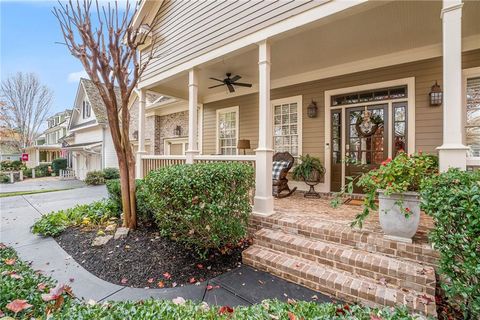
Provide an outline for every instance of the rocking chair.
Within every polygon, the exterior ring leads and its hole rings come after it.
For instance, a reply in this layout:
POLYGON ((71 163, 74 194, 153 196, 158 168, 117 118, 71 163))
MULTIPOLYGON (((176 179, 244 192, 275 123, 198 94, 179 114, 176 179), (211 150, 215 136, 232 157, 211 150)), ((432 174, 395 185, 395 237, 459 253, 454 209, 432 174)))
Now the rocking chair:
POLYGON ((289 171, 292 167, 294 163, 294 157, 290 153, 286 152, 278 152, 273 157, 274 166, 272 172, 273 196, 277 198, 284 198, 289 196, 296 191, 296 187, 292 189, 288 186, 288 182, 287 175, 289 171))

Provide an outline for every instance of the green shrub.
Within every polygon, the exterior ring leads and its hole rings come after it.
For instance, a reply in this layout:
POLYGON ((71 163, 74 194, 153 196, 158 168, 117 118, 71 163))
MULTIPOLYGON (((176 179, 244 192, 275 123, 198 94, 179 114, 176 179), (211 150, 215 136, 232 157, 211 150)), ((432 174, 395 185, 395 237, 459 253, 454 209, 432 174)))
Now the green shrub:
POLYGON ((9 171, 17 171, 21 170, 25 167, 22 161, 18 160, 12 160, 14 161, 8 160, 4 160, 0 162, 0 170, 9 171))
POLYGON ((120 178, 119 169, 117 168, 105 168, 103 171, 105 180, 119 179, 120 178))
POLYGON ((7 174, 0 173, 0 183, 10 183, 10 176, 7 174))
POLYGON ((52 165, 46 164, 42 164, 36 167, 35 168, 35 175, 36 177, 40 177, 51 176, 51 171, 52 173, 51 166, 52 165))
POLYGON ((24 170, 23 168, 23 173, 24 177, 32 178, 32 169, 30 168, 25 168, 24 170))
POLYGON ((88 172, 86 177, 84 181, 87 185, 100 185, 105 183, 105 179, 103 171, 90 171, 92 172, 88 172))
MULTIPOLYGON (((139 179, 140 180, 136 180, 136 202, 137 216, 140 221, 153 221, 153 214, 152 209, 149 203, 149 199, 150 195, 144 181, 139 179)), ((115 204, 119 212, 123 211, 122 210, 122 206, 121 193, 120 180, 116 179, 111 180, 107 180, 106 185, 110 200, 115 204)))
POLYGON ((96 201, 90 204, 78 205, 73 208, 58 211, 43 215, 40 219, 36 221, 32 227, 32 233, 44 236, 57 236, 68 227, 71 226, 85 224, 101 224, 113 217, 118 217, 120 216, 115 203, 108 199, 104 200, 96 201))
POLYGON ((458 305, 463 312, 466 319, 480 319, 480 171, 472 172, 464 172, 457 169, 451 169, 446 172, 424 182, 421 189, 422 209, 433 218, 435 225, 430 234, 430 239, 434 246, 440 253, 439 272, 446 280, 441 284, 452 305, 458 305))
POLYGON ((57 175, 58 177, 60 169, 61 170, 63 170, 67 169, 68 165, 67 159, 63 158, 57 158, 52 161, 52 168, 56 176, 57 175))
POLYGON ((248 217, 251 211, 249 192, 253 186, 253 168, 246 164, 238 163, 212 163, 210 164, 178 165, 159 169, 150 173, 145 179, 149 197, 149 202, 154 212, 156 222, 163 236, 168 236, 196 250, 199 254, 204 255, 211 249, 218 249, 235 243, 245 236, 248 217))

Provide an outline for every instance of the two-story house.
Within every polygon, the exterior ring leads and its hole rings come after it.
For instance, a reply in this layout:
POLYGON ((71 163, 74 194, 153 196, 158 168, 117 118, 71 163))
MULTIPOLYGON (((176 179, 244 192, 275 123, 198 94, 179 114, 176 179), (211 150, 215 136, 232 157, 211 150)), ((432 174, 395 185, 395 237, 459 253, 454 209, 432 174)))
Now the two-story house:
POLYGON ((41 164, 51 163, 55 159, 64 156, 62 153, 62 140, 67 134, 67 127, 72 111, 68 109, 57 113, 47 119, 47 129, 35 139, 35 141, 33 145, 25 149, 25 152, 29 154, 29 159, 27 162, 27 167, 32 168, 41 164))
POLYGON ((68 134, 63 141, 63 149, 67 153, 69 160, 69 165, 74 171, 77 178, 83 180, 89 171, 101 170, 107 167, 118 167, 118 163, 117 158, 108 124, 106 109, 98 90, 92 81, 82 78, 79 83, 72 114, 67 129, 68 134))

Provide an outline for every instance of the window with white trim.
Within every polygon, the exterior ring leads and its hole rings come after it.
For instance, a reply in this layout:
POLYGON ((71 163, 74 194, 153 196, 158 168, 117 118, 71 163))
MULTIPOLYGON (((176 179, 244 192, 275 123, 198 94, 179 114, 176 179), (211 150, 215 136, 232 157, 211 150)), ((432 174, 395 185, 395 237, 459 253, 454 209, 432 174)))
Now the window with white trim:
POLYGON ((233 108, 228 108, 217 110, 217 152, 222 155, 237 155, 237 144, 239 128, 239 114, 238 107, 231 107, 233 108))
POLYGON ((465 129, 465 145, 469 148, 468 153, 468 157, 480 157, 480 75, 477 76, 466 78, 466 106, 465 129))
POLYGON ((82 109, 83 119, 89 118, 91 114, 91 107, 89 103, 89 102, 84 100, 82 105, 82 109))
POLYGON ((301 151, 301 138, 300 134, 301 130, 301 107, 296 99, 283 99, 278 101, 278 104, 273 101, 273 124, 274 152, 289 152, 293 157, 298 157, 301 151))

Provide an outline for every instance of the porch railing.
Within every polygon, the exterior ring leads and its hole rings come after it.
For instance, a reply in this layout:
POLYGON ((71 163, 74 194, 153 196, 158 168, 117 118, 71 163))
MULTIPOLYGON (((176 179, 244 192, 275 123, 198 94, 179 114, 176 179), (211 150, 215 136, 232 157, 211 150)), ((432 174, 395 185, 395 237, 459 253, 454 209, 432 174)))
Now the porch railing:
MULTIPOLYGON (((143 176, 146 176, 150 171, 169 166, 186 163, 186 156, 177 156, 155 155, 142 155, 143 172, 143 176)), ((204 163, 227 162, 240 162, 248 164, 255 168, 255 156, 253 155, 223 156, 225 155, 198 155, 194 157, 194 163, 204 163)))
POLYGON ((60 168, 59 173, 60 180, 66 180, 75 179, 75 171, 71 169, 64 169, 66 170, 61 169, 60 168))

